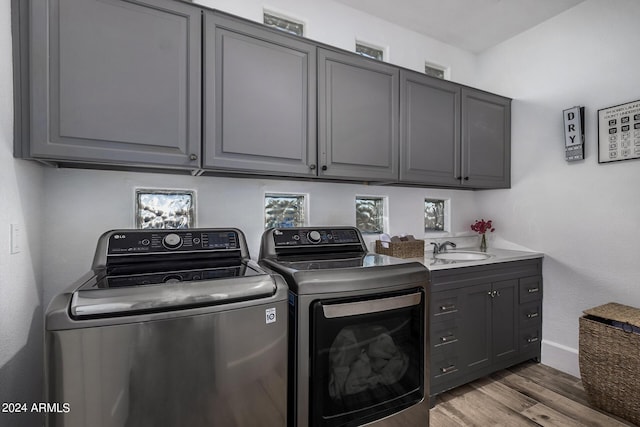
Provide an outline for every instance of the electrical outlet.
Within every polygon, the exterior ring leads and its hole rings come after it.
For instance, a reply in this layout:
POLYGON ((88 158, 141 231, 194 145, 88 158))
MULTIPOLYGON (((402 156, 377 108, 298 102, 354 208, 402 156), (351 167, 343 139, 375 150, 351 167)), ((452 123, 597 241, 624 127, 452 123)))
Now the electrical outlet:
POLYGON ((21 252, 21 248, 22 246, 21 242, 22 236, 22 227, 17 224, 11 224, 11 254, 17 254, 21 252))

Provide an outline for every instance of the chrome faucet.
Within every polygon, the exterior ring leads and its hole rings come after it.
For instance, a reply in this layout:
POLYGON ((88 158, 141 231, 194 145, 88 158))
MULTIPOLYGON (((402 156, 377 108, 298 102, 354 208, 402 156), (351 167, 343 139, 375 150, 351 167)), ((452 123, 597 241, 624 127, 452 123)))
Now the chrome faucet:
POLYGON ((433 254, 435 255, 445 251, 447 246, 451 246, 452 248, 456 248, 456 244, 450 241, 446 241, 440 244, 436 242, 430 242, 433 246, 433 254))

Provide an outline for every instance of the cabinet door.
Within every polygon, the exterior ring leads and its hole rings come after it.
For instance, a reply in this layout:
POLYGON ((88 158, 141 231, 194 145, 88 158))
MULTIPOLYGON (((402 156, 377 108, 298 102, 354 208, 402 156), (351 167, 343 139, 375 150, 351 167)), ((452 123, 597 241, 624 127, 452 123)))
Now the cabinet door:
POLYGON ((399 71, 396 67, 355 56, 318 48, 318 123, 320 176, 359 180, 385 180, 396 181, 398 177, 398 141, 399 71))
POLYGON ((280 175, 316 176, 316 99, 315 95, 316 67, 315 46, 300 40, 270 31, 239 20, 205 11, 205 87, 204 132, 205 168, 238 170, 252 172, 265 172, 280 175))
POLYGON ((462 93, 462 185, 474 188, 510 188, 510 100, 499 96, 468 88, 463 88, 462 93))
POLYGON ((518 295, 518 279, 502 281, 493 283, 492 302, 492 350, 493 364, 515 357, 518 351, 518 312, 519 308, 518 295))
POLYGON ((461 356, 464 368, 468 371, 479 369, 489 366, 491 362, 492 327, 492 301, 491 294, 492 288, 490 283, 466 287, 461 290, 464 294, 464 299, 462 327, 463 339, 460 344, 461 356))
POLYGON ((31 139, 29 153, 31 157, 55 160, 59 159, 84 162, 156 165, 189 168, 198 167, 200 151, 201 57, 201 9, 186 4, 167 0, 50 0, 31 2, 31 139))
POLYGON ((400 76, 401 88, 400 121, 400 181, 423 184, 455 186, 460 185, 460 86, 450 82, 415 73, 402 70, 400 76))

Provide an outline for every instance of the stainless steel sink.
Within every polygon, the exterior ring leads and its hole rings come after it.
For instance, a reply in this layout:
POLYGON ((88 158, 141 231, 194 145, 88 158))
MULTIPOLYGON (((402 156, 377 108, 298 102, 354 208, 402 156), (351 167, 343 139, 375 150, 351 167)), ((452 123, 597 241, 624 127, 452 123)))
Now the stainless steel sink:
POLYGON ((435 254, 433 257, 436 259, 451 261, 475 261, 484 260, 490 258, 492 255, 483 252, 467 251, 451 251, 435 254))

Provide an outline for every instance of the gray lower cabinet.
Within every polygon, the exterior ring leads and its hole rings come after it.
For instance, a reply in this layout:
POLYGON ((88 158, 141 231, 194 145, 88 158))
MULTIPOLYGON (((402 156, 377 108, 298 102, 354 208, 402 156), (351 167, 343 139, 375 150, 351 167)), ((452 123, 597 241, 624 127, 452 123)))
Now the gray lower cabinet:
POLYGON ((465 87, 462 91, 462 125, 461 174, 463 186, 473 188, 510 188, 511 128, 511 100, 497 95, 465 87))
POLYGON ((400 76, 401 96, 400 182, 466 188, 508 188, 510 184, 510 99, 465 87, 410 71, 402 70, 400 76))
POLYGON ((199 166, 201 131, 201 10, 188 4, 167 0, 42 0, 22 3, 20 21, 29 28, 30 57, 29 96, 22 98, 31 123, 25 127, 19 152, 20 157, 59 161, 135 165, 156 165, 165 168, 193 168, 199 166))
POLYGON ((399 107, 399 69, 391 65, 366 59, 356 55, 318 48, 318 116, 319 176, 352 180, 379 181, 398 181, 399 107))
POLYGON ((542 259, 536 259, 473 267, 431 271, 430 358, 431 396, 526 360, 539 358, 542 320, 542 282, 541 271, 542 259))
POLYGON ((287 176, 316 176, 316 46, 237 19, 205 10, 204 65, 204 168, 208 169, 253 172, 287 176))

